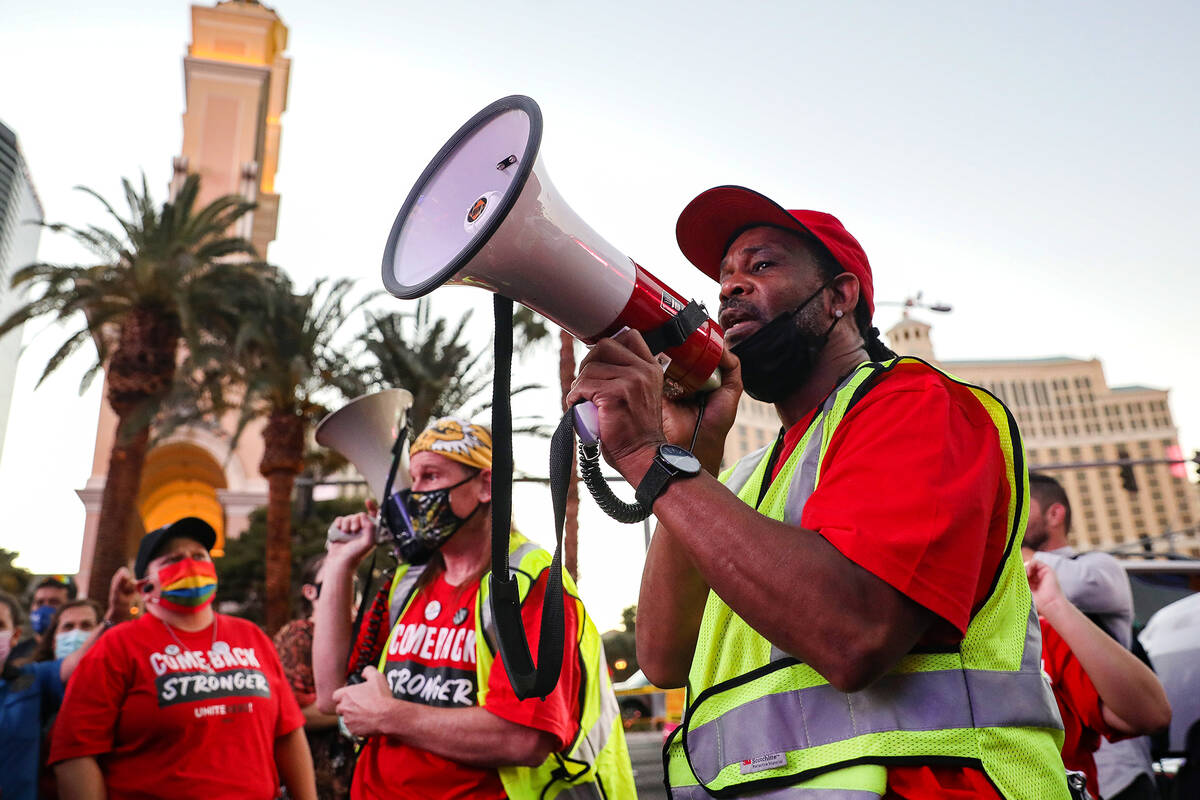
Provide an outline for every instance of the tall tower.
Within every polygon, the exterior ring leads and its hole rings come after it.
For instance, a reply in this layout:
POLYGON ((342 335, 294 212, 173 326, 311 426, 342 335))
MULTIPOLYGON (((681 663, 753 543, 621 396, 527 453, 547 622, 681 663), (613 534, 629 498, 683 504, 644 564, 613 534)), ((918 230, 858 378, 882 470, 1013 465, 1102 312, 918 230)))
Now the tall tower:
MULTIPOLYGON (((289 32, 275 12, 255 0, 224 0, 213 7, 192 6, 192 41, 184 58, 186 109, 183 115, 183 143, 180 156, 175 157, 171 190, 173 195, 190 172, 201 175, 198 208, 225 194, 240 194, 257 203, 257 208, 238 222, 237 233, 251 241, 263 259, 276 232, 279 202, 274 183, 279 160, 281 116, 286 107, 290 59, 283 55, 289 32)), ((185 516, 197 516, 211 523, 219 535, 213 555, 222 556, 225 537, 236 538, 249 526, 249 512, 267 502, 267 484, 258 471, 263 451, 260 422, 249 425, 232 451, 229 444, 236 420, 225 419, 222 431, 187 427, 147 452, 138 499, 138 516, 132 527, 151 530, 185 516)), ((95 544, 100 507, 117 420, 106 399, 101 404, 92 474, 79 494, 87 512, 78 583, 87 587, 95 544)))
POLYGON ((239 232, 253 242, 261 257, 266 258, 268 245, 275 237, 280 199, 274 187, 279 161, 281 115, 285 111, 291 60, 282 54, 286 47, 288 30, 275 12, 255 0, 225 0, 214 7, 192 6, 192 41, 184 61, 186 109, 183 115, 183 142, 181 155, 174 160, 175 184, 181 183, 188 172, 201 176, 200 206, 225 194, 238 193, 257 203, 256 211, 244 218, 239 232))
POLYGON ((930 335, 931 326, 919 320, 910 318, 906 310, 901 320, 886 332, 887 339, 897 353, 916 357, 931 362, 936 361, 930 335))

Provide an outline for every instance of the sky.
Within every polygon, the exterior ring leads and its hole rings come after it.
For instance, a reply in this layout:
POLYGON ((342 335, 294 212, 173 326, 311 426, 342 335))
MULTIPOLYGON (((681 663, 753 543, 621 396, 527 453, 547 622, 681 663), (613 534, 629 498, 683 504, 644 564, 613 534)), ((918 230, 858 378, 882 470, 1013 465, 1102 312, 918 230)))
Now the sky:
MULTIPOLYGON (((357 277, 363 290, 380 288, 380 258, 391 222, 416 178, 444 141, 481 107, 506 94, 528 94, 541 105, 545 126, 541 156, 562 196, 600 235, 683 294, 716 306, 716 285, 688 266, 673 240, 677 213, 701 190, 727 182, 753 187, 786 205, 831 211, 861 241, 874 267, 877 300, 899 302, 915 294, 954 306, 952 314, 916 314, 932 324, 935 350, 941 360, 1066 356, 1102 359, 1109 385, 1140 384, 1166 389, 1185 453, 1200 447, 1200 377, 1189 354, 1199 339, 1200 163, 1199 5, 1185 2, 845 3, 778 2, 436 3, 282 0, 273 6, 290 29, 291 80, 276 187, 282 197, 278 234, 268 256, 304 285, 321 276, 357 277)), ((0 3, 0 118, 17 133, 48 220, 101 222, 99 208, 72 187, 81 183, 117 200, 122 176, 145 175, 160 201, 182 141, 182 59, 191 31, 186 2, 0 3)), ((39 323, 28 327, 0 469, 0 547, 21 551, 20 563, 40 573, 76 569, 84 511, 75 494, 90 474, 100 387, 77 393, 86 358, 76 358, 34 392, 33 384, 64 330, 39 323)), ((622 608, 635 602, 644 542, 640 527, 609 523, 585 496, 581 513, 581 591, 601 629, 618 625, 622 608)), ((434 312, 451 317, 476 308, 471 330, 480 347, 488 346, 490 297, 457 286, 434 293, 434 312)), ((539 487, 522 487, 516 502, 518 525, 540 542, 553 544, 550 502, 539 487)), ((549 346, 518 365, 518 377, 555 384, 557 355, 549 346)), ((69 263, 83 256, 61 237, 43 234, 40 258, 69 263)), ((545 475, 545 444, 521 443, 517 468, 545 475)), ((548 390, 515 403, 517 412, 555 416, 555 393, 548 390)), ((880 304, 875 323, 884 331, 899 319, 899 308, 880 304)))

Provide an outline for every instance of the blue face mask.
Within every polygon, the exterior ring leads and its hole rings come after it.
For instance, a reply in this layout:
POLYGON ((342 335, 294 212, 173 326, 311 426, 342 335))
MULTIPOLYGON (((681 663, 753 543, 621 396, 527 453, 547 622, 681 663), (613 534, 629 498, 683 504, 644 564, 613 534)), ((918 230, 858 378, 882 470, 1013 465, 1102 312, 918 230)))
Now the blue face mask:
POLYGON ((67 657, 81 648, 93 632, 80 629, 58 633, 55 638, 55 658, 60 660, 67 657))
POLYGON ((31 625, 35 633, 40 636, 48 630, 53 617, 57 609, 52 606, 42 606, 32 611, 31 615, 31 625))

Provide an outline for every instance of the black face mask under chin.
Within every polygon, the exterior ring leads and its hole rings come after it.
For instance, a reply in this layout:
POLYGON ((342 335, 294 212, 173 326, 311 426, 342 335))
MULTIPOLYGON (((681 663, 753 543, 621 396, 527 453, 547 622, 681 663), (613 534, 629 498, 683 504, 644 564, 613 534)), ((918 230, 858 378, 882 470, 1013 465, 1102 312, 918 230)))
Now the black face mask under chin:
POLYGON ((828 286, 828 281, 794 310, 780 314, 749 337, 730 349, 740 359, 743 384, 746 392, 754 399, 772 404, 785 399, 808 380, 833 328, 841 318, 837 316, 823 334, 814 334, 803 331, 797 326, 797 318, 801 311, 828 286))

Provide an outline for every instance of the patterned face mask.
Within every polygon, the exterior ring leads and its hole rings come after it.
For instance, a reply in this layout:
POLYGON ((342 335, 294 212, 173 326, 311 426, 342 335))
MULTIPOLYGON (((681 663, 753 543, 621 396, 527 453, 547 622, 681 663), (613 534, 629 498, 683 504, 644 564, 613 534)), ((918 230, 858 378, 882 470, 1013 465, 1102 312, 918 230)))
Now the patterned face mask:
POLYGON ((209 605, 214 599, 217 583, 215 567, 211 561, 196 561, 188 557, 180 561, 161 567, 158 572, 161 589, 157 599, 151 598, 151 602, 158 602, 161 607, 178 613, 187 614, 197 613, 209 605))
POLYGON ((451 490, 467 483, 477 476, 477 472, 459 482, 445 487, 423 492, 410 491, 406 503, 408 515, 411 525, 411 538, 401 535, 398 542, 402 557, 409 563, 420 564, 426 561, 485 504, 480 503, 467 517, 458 517, 451 508, 450 497, 451 490))

